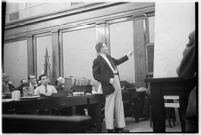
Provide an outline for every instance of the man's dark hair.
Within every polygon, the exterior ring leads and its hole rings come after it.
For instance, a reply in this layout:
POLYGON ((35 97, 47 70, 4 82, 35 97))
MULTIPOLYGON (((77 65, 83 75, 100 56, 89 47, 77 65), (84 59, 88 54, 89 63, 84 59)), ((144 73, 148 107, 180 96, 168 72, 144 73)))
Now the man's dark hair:
POLYGON ((43 74, 39 76, 39 80, 41 80, 42 77, 47 76, 46 74, 43 74))
POLYGON ((104 43, 101 42, 97 43, 95 48, 96 48, 97 53, 100 53, 102 46, 103 48, 103 44, 104 43))

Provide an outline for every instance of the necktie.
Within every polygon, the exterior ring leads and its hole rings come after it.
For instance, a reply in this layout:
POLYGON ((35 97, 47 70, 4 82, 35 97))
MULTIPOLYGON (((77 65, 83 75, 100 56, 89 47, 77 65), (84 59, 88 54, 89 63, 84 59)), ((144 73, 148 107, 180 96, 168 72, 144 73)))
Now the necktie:
POLYGON ((114 70, 116 70, 116 67, 113 62, 109 57, 107 57, 111 64, 114 70))
POLYGON ((112 66, 114 69, 115 71, 116 69, 116 67, 112 61, 110 61, 112 66))
POLYGON ((46 94, 48 90, 47 89, 47 85, 45 85, 45 92, 46 94))

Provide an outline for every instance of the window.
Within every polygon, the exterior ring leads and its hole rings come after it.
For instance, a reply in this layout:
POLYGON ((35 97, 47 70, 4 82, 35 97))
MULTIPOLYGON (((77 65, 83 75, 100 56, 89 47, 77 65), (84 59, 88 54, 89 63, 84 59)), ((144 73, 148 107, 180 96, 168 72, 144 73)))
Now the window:
POLYGON ((72 76, 79 77, 85 77, 89 79, 93 79, 92 72, 92 67, 93 61, 96 57, 96 52, 95 48, 96 40, 96 31, 95 27, 91 27, 93 28, 87 28, 71 31, 70 31, 63 33, 62 37, 63 39, 63 61, 64 73, 64 77, 72 76))
POLYGON ((20 80, 23 79, 27 79, 27 60, 27 40, 22 40, 20 41, 13 42, 9 43, 6 43, 4 46, 4 72, 8 73, 10 80, 15 83, 16 87, 17 86, 20 84, 20 80))
MULTIPOLYGON (((37 77, 38 77, 43 73, 44 73, 45 58, 46 54, 46 47, 47 49, 48 55, 50 67, 50 68, 52 72, 52 37, 49 35, 44 36, 36 37, 36 41, 37 55, 37 77)), ((50 78, 51 80, 51 76, 49 76, 50 78)))
MULTIPOLYGON (((126 22, 122 22, 111 24, 109 28, 110 30, 110 42, 111 56, 117 59, 125 55, 126 55, 129 50, 133 50, 134 45, 133 38, 133 21, 124 21, 126 22)), ((122 64, 118 66, 118 69, 120 74, 120 78, 122 81, 125 80, 129 82, 130 83, 134 83, 135 81, 135 74, 134 61, 134 57, 130 57, 129 60, 122 64)))

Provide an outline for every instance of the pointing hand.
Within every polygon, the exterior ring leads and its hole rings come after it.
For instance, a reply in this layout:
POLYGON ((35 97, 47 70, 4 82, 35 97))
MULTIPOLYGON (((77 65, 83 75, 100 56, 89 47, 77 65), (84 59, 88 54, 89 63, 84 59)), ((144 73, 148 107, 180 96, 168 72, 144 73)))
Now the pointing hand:
POLYGON ((128 58, 129 57, 135 53, 133 51, 129 51, 127 54, 128 58))

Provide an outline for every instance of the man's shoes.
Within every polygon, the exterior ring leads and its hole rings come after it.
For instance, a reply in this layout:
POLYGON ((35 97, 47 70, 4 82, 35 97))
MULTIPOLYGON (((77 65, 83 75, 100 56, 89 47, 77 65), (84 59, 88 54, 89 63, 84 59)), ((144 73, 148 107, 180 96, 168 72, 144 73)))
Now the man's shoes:
POLYGON ((135 123, 138 123, 139 122, 139 118, 135 118, 135 123))
POLYGON ((115 133, 114 129, 107 129, 107 133, 115 133))
POLYGON ((129 130, 124 128, 115 128, 115 132, 118 133, 129 133, 129 130))

